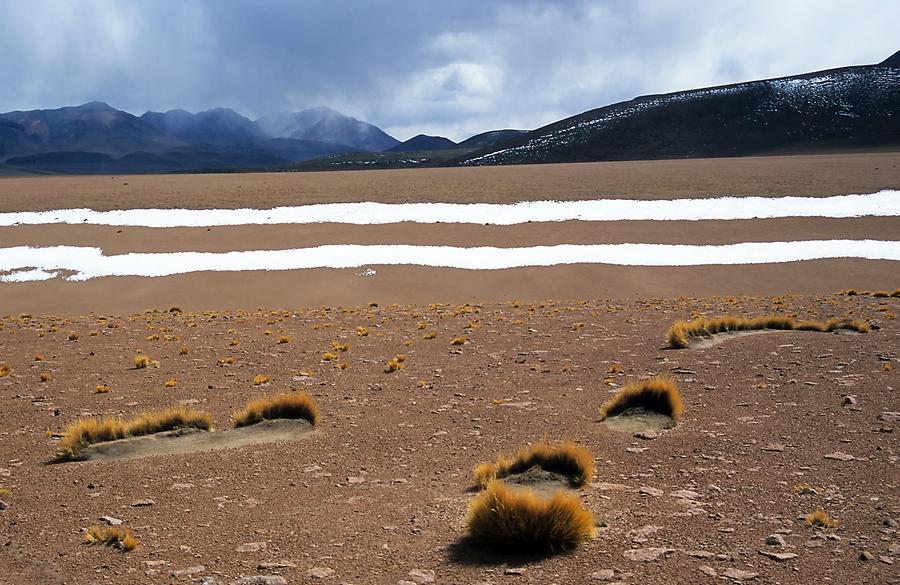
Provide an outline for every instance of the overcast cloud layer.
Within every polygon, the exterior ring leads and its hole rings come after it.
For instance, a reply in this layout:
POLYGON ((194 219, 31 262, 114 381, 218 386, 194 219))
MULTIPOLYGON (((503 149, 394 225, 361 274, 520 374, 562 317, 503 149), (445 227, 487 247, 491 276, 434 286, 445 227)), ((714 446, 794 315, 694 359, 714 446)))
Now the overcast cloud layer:
POLYGON ((196 111, 218 106, 230 107, 252 118, 271 112, 325 105, 377 125, 402 140, 421 132, 461 139, 485 130, 501 128, 535 128, 564 117, 634 96, 881 61, 900 48, 896 27, 900 19, 900 2, 819 0, 677 1, 496 1, 474 0, 433 1, 163 0, 144 1, 110 0, 0 0, 0 51, 1 59, 0 110, 49 108, 100 100, 133 113, 178 108, 196 111))

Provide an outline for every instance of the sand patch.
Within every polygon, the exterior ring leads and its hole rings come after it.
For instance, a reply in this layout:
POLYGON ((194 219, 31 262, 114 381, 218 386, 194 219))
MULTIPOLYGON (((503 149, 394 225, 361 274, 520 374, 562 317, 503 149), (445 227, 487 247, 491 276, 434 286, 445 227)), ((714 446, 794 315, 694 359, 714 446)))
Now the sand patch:
POLYGON ((264 421, 250 426, 211 432, 193 428, 176 430, 106 442, 93 444, 85 448, 80 454, 79 460, 117 460, 132 459, 152 456, 199 452, 242 447, 249 445, 295 441, 314 430, 314 426, 307 421, 300 419, 278 419, 264 421))
POLYGON ((531 490, 538 496, 544 498, 551 498, 558 490, 574 490, 570 479, 567 475, 545 470, 536 465, 523 472, 508 475, 500 479, 507 487, 516 490, 531 490))
POLYGON ((675 427, 677 423, 675 419, 665 414, 642 408, 632 408, 626 410, 619 414, 607 418, 601 423, 610 429, 615 431, 629 433, 636 433, 649 430, 659 431, 675 427))

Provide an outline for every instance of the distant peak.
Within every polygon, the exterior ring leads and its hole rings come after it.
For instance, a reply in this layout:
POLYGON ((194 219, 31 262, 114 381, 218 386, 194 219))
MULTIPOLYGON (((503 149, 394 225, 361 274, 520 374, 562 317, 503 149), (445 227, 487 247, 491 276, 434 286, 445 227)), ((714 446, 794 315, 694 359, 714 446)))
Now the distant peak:
POLYGON ((94 111, 101 110, 115 110, 110 105, 104 102, 100 101, 90 101, 76 107, 79 108, 77 109, 94 111))
POLYGON ((878 64, 882 66, 897 68, 900 68, 900 51, 896 51, 893 55, 878 64))

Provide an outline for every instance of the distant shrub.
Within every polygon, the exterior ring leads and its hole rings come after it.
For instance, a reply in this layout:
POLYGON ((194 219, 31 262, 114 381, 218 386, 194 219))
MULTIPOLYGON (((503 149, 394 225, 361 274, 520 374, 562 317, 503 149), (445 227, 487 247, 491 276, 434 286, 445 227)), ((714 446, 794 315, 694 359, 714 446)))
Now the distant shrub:
POLYGON ((663 414, 677 419, 683 413, 683 399, 675 381, 670 378, 658 376, 646 380, 634 382, 625 386, 600 406, 599 414, 601 421, 633 408, 642 408, 663 414))
POLYGON ((825 322, 809 321, 798 321, 788 316, 773 315, 749 319, 735 316, 726 316, 710 318, 700 318, 689 321, 677 321, 672 325, 667 333, 666 338, 670 347, 679 349, 688 347, 691 339, 721 333, 764 329, 830 332, 840 329, 852 330, 862 333, 868 333, 871 329, 869 324, 860 320, 845 320, 831 319, 825 322))
POLYGON ((805 521, 812 526, 824 528, 833 528, 838 526, 839 522, 835 519, 831 517, 822 509, 818 509, 813 512, 805 516, 805 521))
POLYGON ((491 481, 526 471, 536 465, 546 471, 558 473, 567 477, 572 485, 576 487, 582 486, 590 480, 594 472, 593 456, 585 449, 573 443, 554 445, 546 443, 539 443, 520 450, 512 457, 501 457, 492 463, 483 463, 474 468, 474 477, 479 486, 486 487, 491 481))
POLYGON ((85 535, 85 543, 91 545, 101 545, 110 546, 126 552, 133 550, 138 546, 139 540, 134 535, 132 529, 114 526, 106 526, 92 525, 87 531, 85 535))
POLYGON ((241 427, 255 424, 268 419, 304 419, 315 425, 319 417, 318 406, 312 397, 304 393, 283 393, 272 397, 262 398, 252 401, 243 409, 233 414, 235 427, 241 427))

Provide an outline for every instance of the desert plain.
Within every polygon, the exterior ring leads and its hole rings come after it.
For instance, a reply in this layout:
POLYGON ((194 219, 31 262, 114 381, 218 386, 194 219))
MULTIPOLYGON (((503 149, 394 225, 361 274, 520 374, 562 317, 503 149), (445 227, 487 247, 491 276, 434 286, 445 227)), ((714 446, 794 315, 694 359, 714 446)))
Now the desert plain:
MULTIPOLYGON (((10 367, 0 382, 0 583, 683 583, 900 583, 900 472, 898 468, 900 333, 899 262, 840 258, 781 263, 660 267, 586 264, 480 270, 381 265, 370 268, 190 273, 163 277, 128 277, 0 283, 0 362, 10 367), (597 536, 572 550, 553 554, 497 551, 467 537, 466 510, 477 493, 471 470, 478 464, 540 441, 577 443, 594 454, 596 473, 577 495, 597 521, 597 536), (285 391, 309 393, 322 413, 314 431, 292 440, 136 458, 53 463, 66 426, 87 417, 124 416, 180 404, 209 412, 217 429, 229 429, 233 413, 254 398, 285 391), (676 427, 637 435, 599 422, 598 407, 627 382, 659 374, 676 380, 686 407, 676 427), (702 316, 774 314, 806 319, 861 319, 874 326, 869 333, 789 331, 718 337, 685 349, 666 348, 666 332, 673 322, 702 316), (86 528, 107 522, 129 527, 141 542, 129 552, 84 544, 86 528), (804 517, 821 508, 838 523, 829 528, 811 526, 804 517), (146 355, 159 365, 135 369, 135 355, 146 355), (405 368, 386 373, 386 363, 400 354, 405 368)), ((900 188, 900 153, 333 173, 9 178, 0 181, 0 212, 82 208, 255 208, 341 202, 513 202, 546 200, 715 198, 721 196, 822 197, 900 188)), ((374 227, 333 224, 152 228, 60 224, 0 227, 0 246, 98 245, 105 253, 258 250, 354 243, 513 247, 569 243, 717 244, 832 239, 898 240, 899 217, 530 223, 514 226, 398 222, 374 227)))

